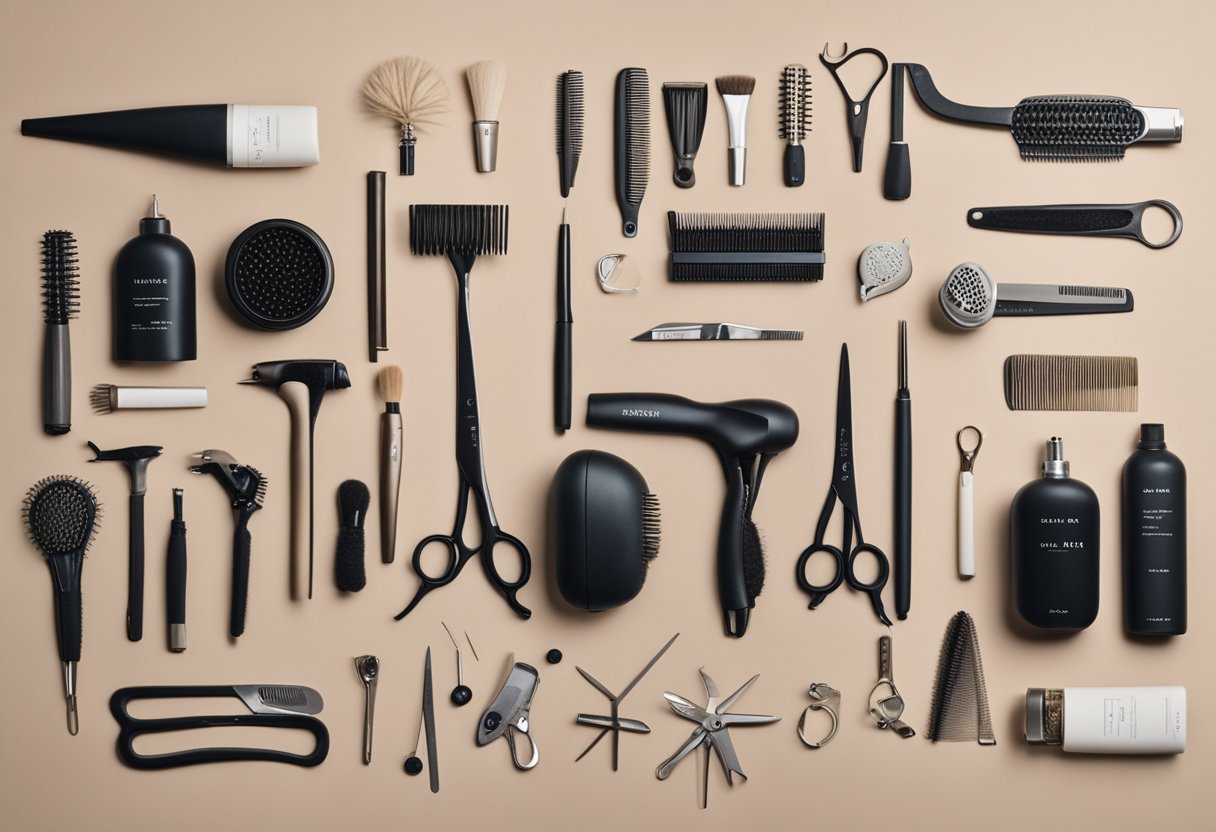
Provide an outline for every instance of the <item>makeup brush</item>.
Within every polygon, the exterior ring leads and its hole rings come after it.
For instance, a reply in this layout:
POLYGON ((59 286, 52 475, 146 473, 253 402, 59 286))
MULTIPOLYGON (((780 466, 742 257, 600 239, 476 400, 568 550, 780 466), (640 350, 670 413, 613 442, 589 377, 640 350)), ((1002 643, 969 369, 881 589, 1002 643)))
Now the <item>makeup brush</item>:
POLYGON ((382 563, 392 563, 394 559, 402 459, 403 426, 399 403, 403 392, 403 372, 399 366, 390 365, 383 368, 378 375, 377 382, 381 397, 385 403, 385 410, 381 417, 380 466, 380 514, 382 563))
POLYGON ((734 186, 742 186, 745 182, 746 160, 746 126, 748 107, 757 80, 752 76, 730 75, 716 78, 716 86, 721 95, 727 112, 729 131, 729 148, 728 165, 730 184, 734 186))
POLYGON ((440 115, 447 111, 450 96, 448 88, 437 67, 424 59, 412 56, 405 56, 385 61, 375 67, 363 82, 362 94, 365 104, 374 112, 389 117, 401 125, 401 135, 399 146, 399 174, 414 175, 415 126, 425 124, 436 124, 440 115))
POLYGON ((475 119, 473 123, 476 163, 478 172, 492 172, 496 170, 499 125, 498 114, 505 88, 506 78, 506 66, 499 61, 484 60, 470 66, 466 73, 475 119))
POLYGON ((43 410, 44 432, 53 435, 63 435, 71 429, 71 359, 68 321, 75 316, 79 307, 77 270, 76 241, 70 231, 45 231, 42 242, 42 276, 45 330, 43 361, 43 410))

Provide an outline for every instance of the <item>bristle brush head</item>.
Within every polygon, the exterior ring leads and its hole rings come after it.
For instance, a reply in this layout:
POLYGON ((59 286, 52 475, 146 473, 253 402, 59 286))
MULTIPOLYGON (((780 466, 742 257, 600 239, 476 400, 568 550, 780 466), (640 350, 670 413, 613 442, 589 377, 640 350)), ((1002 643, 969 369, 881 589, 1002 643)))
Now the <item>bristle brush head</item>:
POLYGON ((52 230, 44 233, 42 241, 42 284, 44 299, 44 320, 46 324, 66 324, 78 312, 78 285, 77 244, 74 236, 70 231, 52 230))
POLYGON ((791 64, 784 67, 779 84, 779 138, 794 143, 802 142, 811 128, 811 78, 805 66, 801 64, 791 64))
POLYGON ((509 205, 462 204, 410 205, 410 250, 417 255, 493 255, 506 254, 508 241, 509 205))
POLYGON ((506 66, 502 62, 491 60, 483 60, 472 65, 466 71, 466 76, 476 121, 497 121, 501 102, 505 91, 506 77, 506 66))
POLYGON ((824 266, 825 216, 820 213, 702 213, 668 212, 671 241, 670 278, 675 281, 817 281, 822 279, 824 266))
POLYGON ((387 365, 380 370, 377 379, 377 383, 381 398, 385 403, 400 402, 403 392, 403 370, 397 365, 387 365))
POLYGON ((659 499, 656 494, 647 491, 642 494, 642 506, 641 510, 643 537, 643 543, 642 556, 644 563, 648 565, 659 553, 661 545, 661 508, 659 499))
POLYGON ((390 118, 411 132, 416 125, 437 123, 440 115, 447 111, 450 94, 440 71, 435 65, 419 57, 405 56, 385 61, 375 67, 366 78, 362 91, 365 104, 375 112, 390 118))
POLYGON ((100 523, 100 509, 95 492, 88 483, 69 475, 56 475, 42 479, 28 490, 23 507, 23 515, 29 537, 35 546, 46 557, 73 554, 83 554, 89 547, 94 532, 100 523))
POLYGON ((559 161, 559 180, 562 197, 567 197, 573 186, 583 146, 584 124, 584 80, 582 71, 568 70, 557 76, 556 95, 556 142, 559 161))
POLYGON ((932 741, 973 741, 983 745, 995 745, 985 680, 977 633, 973 619, 968 613, 960 611, 949 621, 942 643, 933 693, 927 737, 932 741))
POLYGON ((756 82, 755 77, 743 75, 729 75, 716 78, 715 81, 718 92, 722 95, 738 95, 749 96, 753 93, 756 82))
POLYGON ((1011 131, 1023 159, 1055 161, 1101 161, 1122 159, 1127 146, 1140 138, 1145 130, 1144 114, 1127 100, 1115 97, 1057 95, 1026 98, 1013 109, 1011 131))
POLYGON ((228 295, 237 311, 247 320, 261 329, 279 331, 297 328, 312 320, 326 305, 332 293, 334 282, 333 261, 327 246, 318 234, 301 223, 286 219, 270 219, 252 225, 239 235, 230 246, 225 265, 225 282, 228 295))

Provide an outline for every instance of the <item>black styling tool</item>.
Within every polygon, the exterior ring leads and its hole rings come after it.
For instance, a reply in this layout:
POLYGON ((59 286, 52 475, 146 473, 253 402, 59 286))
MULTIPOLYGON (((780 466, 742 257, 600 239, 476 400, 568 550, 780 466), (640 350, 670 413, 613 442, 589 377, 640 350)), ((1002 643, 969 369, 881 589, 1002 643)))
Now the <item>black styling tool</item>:
POLYGON ((404 762, 404 772, 411 777, 421 773, 424 767, 421 759, 418 755, 419 742, 425 733, 427 749, 427 765, 429 769, 430 789, 432 793, 439 793, 439 776, 432 678, 431 651, 428 645, 425 659, 423 679, 423 697, 418 730, 414 749, 404 762))
POLYGON ((909 148, 904 138, 904 96, 905 64, 895 63, 891 68, 892 79, 890 141, 883 183, 883 197, 889 200, 905 200, 911 195, 911 174, 909 148))
POLYGON ((803 143, 811 127, 811 106, 812 102, 811 77, 803 64, 789 64, 784 67, 779 84, 779 137, 787 142, 783 159, 783 172, 784 184, 788 187, 798 187, 804 184, 806 179, 805 149, 803 143))
POLYGON ((556 93, 556 142, 559 165, 559 186, 562 197, 566 198, 573 187, 583 145, 584 127, 584 80, 582 71, 568 70, 557 76, 556 93))
POLYGON ((127 468, 130 477, 128 599, 126 618, 127 637, 131 641, 142 640, 143 620, 145 547, 144 522, 144 498, 147 486, 147 469, 150 462, 161 454, 163 447, 150 445, 135 446, 104 451, 90 441, 88 445, 96 457, 88 462, 115 461, 123 463, 127 468))
POLYGON ((620 731, 633 733, 646 734, 650 732, 649 726, 643 721, 619 717, 619 706, 625 698, 662 657, 678 637, 680 633, 676 633, 648 662, 640 672, 633 678, 619 695, 615 694, 581 667, 575 666, 578 673, 589 683, 608 699, 610 706, 610 716, 583 714, 577 714, 576 723, 601 729, 599 733, 575 760, 577 762, 587 755, 605 736, 612 733, 612 771, 618 771, 620 731))
POLYGON ((865 135, 868 119, 870 98, 888 71, 888 61, 885 55, 877 49, 867 47, 849 51, 847 42, 840 57, 832 57, 829 52, 830 44, 826 43, 820 57, 820 61, 830 72, 841 92, 846 104, 846 111, 853 157, 853 172, 862 171, 862 165, 865 135), (866 54, 874 55, 881 62, 881 68, 865 95, 859 100, 852 99, 838 69, 855 58, 866 54))
POLYGON ((269 219, 254 224, 241 233, 230 246, 225 265, 225 283, 229 299, 244 319, 263 330, 283 331, 297 328, 312 320, 328 303, 334 284, 334 269, 331 254, 321 237, 305 225, 289 219, 269 219))
POLYGON ((76 688, 78 663, 81 657, 82 629, 81 577, 84 558, 100 519, 100 510, 95 493, 90 485, 72 476, 56 475, 42 479, 28 490, 23 505, 23 516, 30 539, 44 557, 52 575, 59 656, 62 663, 69 734, 76 735, 79 729, 76 688))
POLYGON ((370 502, 369 488, 361 481, 352 479, 342 482, 338 490, 338 499, 340 522, 335 555, 335 582, 338 589, 344 592, 358 592, 366 586, 364 522, 370 502))
POLYGON ((809 609, 814 610, 844 582, 852 589, 868 595, 874 612, 881 623, 891 626, 881 595, 889 577, 890 565, 885 553, 875 545, 864 541, 860 521, 854 457, 855 440, 852 429, 851 380, 847 344, 842 344, 839 374, 835 433, 833 439, 833 468, 832 479, 815 530, 813 542, 799 556, 795 572, 798 585, 810 598, 809 609), (825 585, 812 584, 806 572, 812 556, 825 552, 835 560, 835 574, 825 585), (825 542, 827 528, 839 499, 843 510, 843 542, 840 548, 825 542), (877 577, 870 583, 861 582, 856 573, 856 559, 863 554, 871 555, 877 566, 877 577), (857 545, 851 544, 856 531, 857 545))
POLYGON ((1077 95, 1053 95, 1025 98, 1013 107, 985 107, 959 104, 944 97, 938 90, 928 70, 921 64, 906 64, 910 79, 919 100, 931 113, 945 119, 967 123, 1009 128, 1024 160, 1080 161, 1123 159, 1127 146, 1141 141, 1182 142, 1183 115, 1180 109, 1135 106, 1126 99, 1109 96, 1077 95))
MULTIPOLYGON (((456 707, 462 707, 470 702, 473 694, 471 688, 464 684, 462 652, 458 642, 446 624, 441 621, 443 627, 454 647, 456 652, 457 683, 450 693, 450 700, 456 707)), ((466 631, 464 636, 477 659, 477 654, 466 631)))
POLYGON ((1134 309, 1134 299, 1130 290, 1124 288, 1045 284, 997 284, 981 266, 968 262, 955 267, 939 289, 939 306, 948 320, 959 328, 976 329, 995 317, 1021 317, 1130 312, 1134 309))
POLYGON ((268 482, 257 469, 239 463, 227 452, 216 449, 207 449, 196 456, 201 459, 201 464, 190 466, 191 473, 212 475, 224 489, 230 499, 235 517, 232 557, 233 561, 229 633, 234 639, 244 634, 251 552, 251 535, 248 529, 249 518, 262 507, 268 482))
POLYGON ((996 745, 976 627, 972 618, 966 611, 960 611, 951 618, 944 635, 935 679, 929 723, 925 736, 932 741, 972 741, 984 746, 996 745))
POLYGON ((557 587, 565 601, 577 609, 597 612, 621 606, 636 597, 645 582, 651 561, 658 555, 660 543, 660 519, 659 502, 638 470, 619 457, 598 450, 583 450, 569 455, 556 470, 550 492, 551 541, 553 546, 557 587))
POLYGON ((384 171, 369 171, 367 175, 367 256, 369 348, 369 361, 377 363, 379 352, 388 351, 387 318, 386 256, 386 229, 385 206, 386 175, 384 171))
POLYGON ((789 282, 822 280, 825 260, 825 218, 823 213, 683 213, 668 211, 671 250, 669 275, 672 281, 789 282))
POLYGON ((908 381, 907 323, 901 320, 899 324, 898 371, 898 384, 895 403, 894 516, 894 535, 893 562, 895 607, 898 620, 905 620, 910 609, 912 556, 912 460, 913 455, 911 399, 908 381))
POLYGON ((674 395, 655 393, 623 393, 619 394, 592 394, 588 400, 587 425, 597 427, 690 436, 709 442, 717 451, 726 480, 726 493, 720 520, 716 557, 718 592, 726 634, 737 638, 744 636, 755 601, 762 589, 765 575, 764 553, 760 535, 752 517, 764 471, 773 457, 792 446, 798 437, 799 424, 796 413, 785 404, 765 399, 748 399, 715 404, 705 404, 674 395))
POLYGON ((42 241, 42 284, 44 300, 44 332, 42 403, 43 429, 49 435, 61 435, 67 433, 71 425, 71 359, 69 321, 77 315, 79 307, 79 289, 76 240, 71 232, 52 230, 44 233, 42 241))
POLYGON ((177 653, 184 652, 187 646, 186 631, 187 544, 183 510, 184 489, 173 488, 173 511, 166 557, 166 604, 169 651, 177 653))
POLYGON ((559 227, 557 265, 557 302, 555 332, 554 375, 554 423, 557 430, 564 432, 570 428, 572 419, 572 328, 570 228, 567 209, 563 207, 562 221, 559 227))
POLYGON ((1181 235, 1183 224, 1181 213, 1171 202, 1155 199, 1131 204, 1051 205, 991 207, 971 208, 967 213, 967 222, 971 227, 991 230, 1043 234, 1102 237, 1122 237, 1136 240, 1153 250, 1171 246, 1181 235), (1166 211, 1173 220, 1173 229, 1167 240, 1151 241, 1144 235, 1142 223, 1145 210, 1154 207, 1166 211))
POLYGON ((395 365, 388 365, 381 369, 377 378, 377 385, 385 406, 380 423, 380 460, 379 483, 380 533, 382 563, 394 562, 403 450, 403 424, 400 405, 404 384, 402 368, 395 365))
POLYGON ((328 390, 346 389, 352 385, 345 364, 332 360, 286 360, 260 363, 253 365, 251 378, 240 382, 274 388, 287 405, 291 418, 291 584, 293 598, 312 597, 314 537, 314 447, 315 425, 324 394, 328 390), (307 572, 304 568, 305 552, 307 552, 307 572))
POLYGON ((431 534, 420 541, 413 552, 412 567, 422 583, 407 606, 394 618, 401 621, 430 591, 451 584, 473 557, 480 553, 484 572, 515 613, 526 620, 532 613, 517 600, 517 592, 530 580, 531 558, 525 543, 500 529, 492 504, 483 462, 484 437, 480 423, 469 306, 471 270, 478 255, 501 255, 507 252, 509 208, 504 205, 411 205, 410 210, 410 247, 415 255, 448 257, 458 281, 457 306, 456 431, 455 452, 459 476, 459 492, 453 529, 450 534, 431 534), (445 570, 438 576, 427 575, 421 562, 424 549, 435 542, 447 549, 448 561, 445 570), (519 556, 519 577, 513 581, 504 580, 495 563, 496 549, 503 543, 519 556), (470 548, 463 536, 471 493, 475 502, 480 528, 479 545, 470 548))
POLYGON ((669 134, 675 159, 674 182, 680 188, 692 188, 695 184, 694 160, 701 144, 707 112, 708 92, 707 84, 698 82, 677 82, 662 84, 662 93, 669 134))
POLYGON ((120 728, 116 750, 123 763, 134 769, 157 770, 214 762, 251 761, 279 762, 308 767, 319 765, 327 758, 330 742, 326 726, 314 716, 323 710, 323 700, 315 689, 295 685, 217 685, 213 686, 143 686, 118 689, 110 698, 110 709, 120 728), (275 749, 240 747, 205 747, 159 754, 141 755, 134 749, 136 738, 146 735, 228 726, 303 730, 312 734, 315 744, 310 754, 298 754, 275 749), (203 715, 150 719, 134 718, 128 712, 128 705, 135 700, 197 698, 238 698, 250 713, 203 715))
POLYGON ((622 233, 627 237, 636 237, 638 230, 638 213, 648 184, 650 171, 650 96, 647 70, 640 68, 628 68, 620 71, 616 80, 616 91, 614 125, 615 169, 616 195, 622 219, 622 233))

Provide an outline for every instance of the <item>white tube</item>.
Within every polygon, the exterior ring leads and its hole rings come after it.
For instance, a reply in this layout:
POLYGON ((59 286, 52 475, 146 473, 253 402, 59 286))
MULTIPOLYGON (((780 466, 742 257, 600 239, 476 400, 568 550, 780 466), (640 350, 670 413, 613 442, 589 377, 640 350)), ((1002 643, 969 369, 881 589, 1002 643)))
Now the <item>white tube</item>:
POLYGON ((311 106, 229 104, 228 166, 233 167, 294 167, 319 164, 319 146, 316 108, 311 106))
POLYGON ((958 565, 959 577, 970 578, 975 576, 974 523, 974 500, 973 473, 969 471, 960 472, 958 503, 958 565))
POLYGON ((1082 753, 1147 754, 1171 754, 1184 752, 1186 747, 1186 689, 1181 686, 1155 686, 1151 687, 1073 687, 1063 689, 1064 725, 1062 747, 1064 751, 1082 753))
POLYGON ((206 406, 208 401, 207 388, 203 387, 117 387, 115 391, 115 409, 201 408, 206 406))

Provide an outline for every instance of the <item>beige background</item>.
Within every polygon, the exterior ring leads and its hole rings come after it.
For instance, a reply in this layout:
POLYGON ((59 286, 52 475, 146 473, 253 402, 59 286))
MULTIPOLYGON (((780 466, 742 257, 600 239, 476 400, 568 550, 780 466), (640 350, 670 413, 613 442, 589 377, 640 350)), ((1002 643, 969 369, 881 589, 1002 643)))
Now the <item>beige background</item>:
POLYGON ((1179 828, 1205 826, 1214 736, 1204 708, 1214 633, 1205 590, 1212 585, 1210 332, 1211 88, 1204 62, 1213 13, 1197 2, 1018 3, 621 3, 4 3, 0 35, 3 116, 0 222, 7 362, 0 616, 5 671, 0 678, 0 804, 6 829, 303 828, 516 828, 676 824, 933 828, 1055 826, 1131 829, 1180 817, 1179 828), (843 590, 811 614, 789 572, 810 536, 826 484, 839 342, 850 341, 863 515, 868 536, 889 550, 896 320, 909 319, 916 446, 913 616, 895 628, 896 669, 912 726, 923 733, 941 633, 950 614, 967 608, 978 622, 999 746, 902 741, 873 727, 864 711, 881 632, 863 598, 843 590), (721 635, 711 567, 722 481, 710 449, 692 440, 550 428, 554 232, 561 211, 552 146, 553 76, 571 65, 587 73, 587 143, 570 204, 575 253, 576 423, 590 391, 663 390, 711 401, 762 395, 790 403, 802 418, 802 440, 772 464, 756 516, 768 542, 769 580, 743 642, 721 635), (816 58, 826 39, 929 65, 946 94, 965 103, 1007 105, 1034 93, 1100 92, 1187 110, 1185 145, 1134 149, 1117 165, 1022 164, 1009 135, 936 121, 908 100, 915 195, 904 205, 880 198, 890 84, 875 94, 863 174, 851 173, 840 95, 816 58), (398 561, 385 568, 371 546, 366 591, 340 598, 330 581, 334 488, 347 476, 374 482, 379 404, 365 347, 364 172, 396 168, 395 130, 360 107, 359 83, 376 61, 413 52, 438 63, 454 94, 444 126, 421 133, 415 178, 390 177, 390 355, 405 368, 406 468, 398 561), (479 262, 471 288, 488 471, 501 524, 531 544, 536 572, 521 598, 536 611, 527 624, 513 617, 476 566, 400 624, 391 620, 414 590, 408 550, 422 534, 450 528, 457 476, 451 455, 455 293, 447 263, 408 256, 407 207, 412 201, 507 202, 513 207, 509 256, 479 262), (307 683, 323 692, 333 752, 320 769, 244 764, 139 774, 119 765, 107 697, 124 684, 242 682, 307 683), (553 469, 569 452, 590 446, 621 454, 639 467, 662 500, 664 548, 640 597, 625 609, 591 619, 564 610, 546 580, 544 497, 553 469), (295 171, 229 171, 18 136, 19 118, 182 102, 303 102, 320 107, 323 165, 295 171), (1103 504, 1102 615, 1074 638, 1039 639, 1017 633, 1007 604, 1006 510, 1014 490, 1037 474, 1043 440, 1062 434, 1075 475, 1095 487, 1103 504), (1141 420, 1161 420, 1191 472, 1191 633, 1168 643, 1137 643, 1123 636, 1120 610, 1118 481, 1141 420), (671 286, 664 277, 666 209, 827 211, 828 278, 813 286, 671 286), (1176 759, 1084 759, 1025 748, 1018 709, 1026 686, 1186 683, 1192 695, 1190 751, 1176 759), (199 361, 170 367, 118 367, 109 361, 109 276, 116 250, 135 233, 152 191, 198 262, 199 361), (86 566, 80 736, 66 735, 46 570, 20 530, 17 508, 29 483, 56 471, 85 475, 99 487, 108 515, 86 566), (325 312, 304 329, 282 334, 255 333, 232 318, 219 281, 227 245, 249 223, 281 215, 316 228, 334 252, 338 285, 325 312), (254 361, 307 356, 345 360, 355 385, 326 397, 318 425, 318 582, 311 604, 287 601, 287 409, 270 391, 235 386, 254 361), (1134 289, 1133 316, 999 321, 971 334, 945 330, 933 306, 939 282, 961 260, 977 260, 1001 280, 1107 283, 1134 289), (1140 414, 1010 414, 1002 404, 1000 364, 1009 352, 1137 354, 1143 377, 1140 414), (969 205, 1173 199, 1187 217, 1184 239, 1161 253, 1124 241, 1030 238, 973 231, 963 221, 969 205), (695 762, 660 784, 652 772, 690 730, 663 706, 663 689, 701 698, 696 669, 704 664, 725 688, 762 674, 740 707, 784 717, 780 725, 734 732, 748 782, 730 791, 712 770, 709 814, 697 810, 695 762), (40 342, 37 241, 47 227, 75 230, 82 262, 82 315, 74 324, 74 430, 63 438, 43 436, 38 411, 40 342), (747 187, 727 189, 723 108, 713 96, 694 192, 674 188, 658 84, 730 73, 755 74, 747 187), (235 646, 226 637, 231 519, 219 487, 186 474, 189 453, 220 446, 269 473, 268 507, 253 520, 254 559, 247 635, 235 646), (645 65, 653 83, 653 173, 636 241, 621 239, 611 177, 611 87, 617 69, 645 65), (86 438, 105 446, 164 444, 150 471, 146 639, 134 645, 124 639, 127 477, 119 465, 87 466, 86 438), (473 730, 511 651, 543 673, 532 721, 543 762, 528 775, 511 769, 505 746, 476 749, 473 730), (594 732, 572 724, 578 711, 603 712, 607 703, 574 672, 577 663, 618 689, 675 630, 683 635, 623 708, 653 726, 651 737, 624 737, 621 772, 610 773, 606 746, 571 764, 594 732), (807 187, 781 187, 775 76, 790 61, 805 62, 815 79, 807 187), (497 174, 474 173, 462 70, 488 56, 510 65, 497 174), (171 656, 164 647, 162 578, 171 486, 184 484, 190 538, 189 652, 171 656), (966 585, 955 578, 956 429, 972 422, 987 432, 977 469, 979 575, 966 585), (723 320, 807 330, 802 343, 674 345, 630 343, 629 337, 664 320, 723 320), (91 415, 86 390, 97 383, 208 385, 212 404, 204 411, 91 415), (434 653, 443 789, 437 797, 399 770, 416 728, 423 650, 434 653), (866 243, 910 236, 916 274, 898 293, 860 306, 853 262, 866 243), (841 730, 829 748, 812 753, 794 735, 808 684, 822 679, 844 691, 841 730), (383 659, 373 766, 360 764, 361 689, 350 659, 366 651, 383 659), (446 703, 455 668, 439 619, 471 633, 482 660, 465 664, 475 704, 459 712, 446 703), (594 286, 593 262, 608 251, 625 251, 644 276, 640 295, 607 297, 594 286), (557 668, 542 662, 555 645, 568 656, 557 668))

